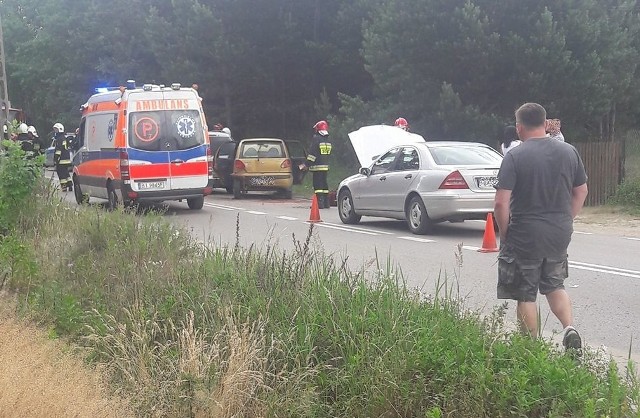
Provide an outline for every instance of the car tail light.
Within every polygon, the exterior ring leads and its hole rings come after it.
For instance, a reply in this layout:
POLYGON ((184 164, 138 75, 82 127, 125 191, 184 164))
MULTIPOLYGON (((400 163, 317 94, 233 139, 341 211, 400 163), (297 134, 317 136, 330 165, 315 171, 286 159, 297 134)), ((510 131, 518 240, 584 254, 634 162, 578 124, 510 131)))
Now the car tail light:
POLYGON ((243 161, 239 160, 235 160, 234 163, 234 170, 237 171, 242 171, 246 170, 246 166, 243 161))
POLYGON ((214 176, 214 160, 210 147, 207 147, 207 158, 208 174, 209 178, 213 178, 214 176))
POLYGON ((448 175, 444 180, 438 189, 468 189, 469 187, 467 183, 459 171, 456 170, 448 175))
POLYGON ((291 160, 289 159, 285 159, 281 164, 281 168, 285 169, 286 168, 290 168, 291 166, 291 160))
POLYGON ((121 180, 130 180, 129 161, 129 157, 127 152, 125 151, 120 151, 119 156, 119 163, 121 180))

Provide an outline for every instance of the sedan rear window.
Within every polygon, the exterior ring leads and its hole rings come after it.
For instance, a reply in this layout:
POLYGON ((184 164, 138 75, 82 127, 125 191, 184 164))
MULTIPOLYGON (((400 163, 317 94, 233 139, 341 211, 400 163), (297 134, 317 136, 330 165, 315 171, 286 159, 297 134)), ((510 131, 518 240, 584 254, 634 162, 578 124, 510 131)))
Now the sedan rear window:
POLYGON ((432 147, 429 150, 436 164, 441 165, 500 165, 502 158, 500 154, 488 147, 451 146, 432 147))
POLYGON ((285 158, 285 154, 283 144, 279 142, 262 142, 258 143, 254 142, 249 142, 247 143, 243 143, 240 152, 240 158, 285 158))

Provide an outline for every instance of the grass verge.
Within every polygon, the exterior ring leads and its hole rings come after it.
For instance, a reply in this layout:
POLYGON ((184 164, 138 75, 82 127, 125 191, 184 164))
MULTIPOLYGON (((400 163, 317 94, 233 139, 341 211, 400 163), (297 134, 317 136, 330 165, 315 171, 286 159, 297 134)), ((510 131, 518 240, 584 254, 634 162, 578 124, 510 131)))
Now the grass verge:
POLYGON ((638 417, 639 388, 634 365, 621 372, 614 362, 597 363, 588 357, 579 365, 547 342, 523 337, 503 329, 504 307, 499 307, 487 318, 463 309, 455 297, 454 286, 443 277, 433 297, 426 300, 406 287, 399 272, 383 264, 370 282, 312 244, 313 226, 302 240, 293 236, 295 250, 287 253, 274 248, 209 247, 194 240, 189 234, 168 224, 161 216, 120 211, 109 213, 98 207, 71 208, 51 194, 31 203, 11 233, 0 240, 0 264, 5 289, 14 293, 19 301, 18 313, 26 314, 48 327, 50 338, 60 338, 84 349, 87 361, 106 370, 112 392, 126 396, 139 416, 294 417, 497 417, 516 416, 539 417, 638 417))

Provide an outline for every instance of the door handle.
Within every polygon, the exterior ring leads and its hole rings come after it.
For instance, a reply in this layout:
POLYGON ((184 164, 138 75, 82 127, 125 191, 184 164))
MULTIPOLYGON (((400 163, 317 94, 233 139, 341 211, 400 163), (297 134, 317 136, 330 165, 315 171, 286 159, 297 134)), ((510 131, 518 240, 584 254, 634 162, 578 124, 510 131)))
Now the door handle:
POLYGON ((382 181, 386 181, 386 176, 383 176, 378 180, 382 181))
POLYGON ((184 161, 180 159, 175 159, 177 160, 172 160, 171 163, 174 164, 179 164, 184 163, 184 161))
POLYGON ((411 179, 412 178, 412 174, 408 174, 403 178, 407 179, 411 179))

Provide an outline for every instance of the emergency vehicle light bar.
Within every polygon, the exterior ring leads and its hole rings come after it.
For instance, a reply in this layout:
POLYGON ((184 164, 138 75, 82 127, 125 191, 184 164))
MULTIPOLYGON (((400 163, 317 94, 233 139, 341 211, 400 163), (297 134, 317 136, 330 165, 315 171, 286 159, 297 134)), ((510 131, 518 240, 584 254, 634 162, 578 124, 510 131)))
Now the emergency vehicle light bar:
POLYGON ((99 87, 94 89, 95 93, 106 93, 112 91, 119 90, 119 87, 114 87, 108 86, 110 87, 99 87))
POLYGON ((171 89, 174 90, 180 90, 181 86, 181 84, 179 83, 172 83, 171 85, 171 89))

